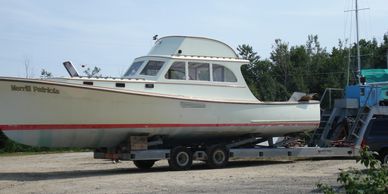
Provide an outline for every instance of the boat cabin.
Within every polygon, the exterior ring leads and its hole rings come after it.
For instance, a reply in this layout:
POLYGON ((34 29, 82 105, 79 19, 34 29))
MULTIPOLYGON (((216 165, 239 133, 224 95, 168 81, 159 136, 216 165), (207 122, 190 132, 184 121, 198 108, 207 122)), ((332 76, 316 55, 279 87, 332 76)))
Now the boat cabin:
POLYGON ((130 90, 176 96, 193 99, 228 101, 240 101, 259 102, 248 88, 241 72, 241 65, 248 64, 248 60, 240 59, 233 49, 224 43, 216 40, 199 37, 177 36, 169 36, 158 39, 153 47, 147 55, 136 58, 132 64, 121 78, 96 78, 74 77, 67 80, 73 82, 82 82, 90 85, 106 87, 111 87, 130 90))

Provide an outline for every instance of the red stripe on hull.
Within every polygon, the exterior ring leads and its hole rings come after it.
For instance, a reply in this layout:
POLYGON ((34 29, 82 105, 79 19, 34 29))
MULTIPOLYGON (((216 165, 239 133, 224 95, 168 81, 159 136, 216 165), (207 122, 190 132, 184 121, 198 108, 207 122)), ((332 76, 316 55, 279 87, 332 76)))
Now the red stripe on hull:
POLYGON ((274 126, 318 126, 320 122, 275 122, 271 123, 239 123, 217 124, 33 124, 11 125, 0 125, 0 130, 53 130, 58 129, 56 130, 65 129, 99 129, 122 128, 169 128, 192 127, 238 127, 261 126, 267 126, 271 127, 274 126))

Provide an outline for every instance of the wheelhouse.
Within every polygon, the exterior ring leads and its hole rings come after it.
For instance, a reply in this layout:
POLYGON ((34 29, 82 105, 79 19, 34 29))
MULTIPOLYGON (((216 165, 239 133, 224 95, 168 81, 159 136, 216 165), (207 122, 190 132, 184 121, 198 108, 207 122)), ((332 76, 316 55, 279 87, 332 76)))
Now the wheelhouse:
POLYGON ((156 41, 154 46, 148 54, 144 56, 136 58, 132 64, 127 70, 122 77, 117 78, 101 77, 88 77, 52 78, 52 80, 63 82, 87 85, 91 85, 97 87, 110 88, 157 95, 172 96, 186 99, 190 99, 243 102, 254 103, 258 102, 257 98, 253 95, 247 86, 241 72, 241 66, 250 62, 249 61, 240 59, 231 47, 219 41, 207 38, 180 36, 170 36, 161 38, 156 41))
POLYGON ((184 80, 193 81, 221 83, 225 82, 228 83, 237 83, 239 80, 234 72, 220 61, 181 60, 161 59, 147 59, 141 58, 136 60, 127 70, 123 77, 126 78, 140 78, 163 81, 175 81, 184 80))
POLYGON ((137 58, 124 74, 123 78, 139 78, 162 81, 172 81, 183 80, 197 82, 211 82, 220 83, 224 82, 245 84, 242 78, 240 69, 241 65, 248 63, 250 61, 239 59, 233 49, 224 43, 212 39, 197 37, 173 36, 167 36, 156 41, 154 46, 149 53, 145 56, 137 58))

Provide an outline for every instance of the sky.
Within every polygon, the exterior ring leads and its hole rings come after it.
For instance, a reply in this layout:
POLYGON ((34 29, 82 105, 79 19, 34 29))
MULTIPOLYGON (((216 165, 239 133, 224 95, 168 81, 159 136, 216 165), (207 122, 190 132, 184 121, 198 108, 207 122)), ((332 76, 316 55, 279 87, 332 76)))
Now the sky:
MULTIPOLYGON (((81 71, 81 64, 90 67, 99 66, 104 76, 121 76, 136 57, 146 55, 153 45, 152 37, 157 33, 160 37, 172 35, 186 35, 207 37, 222 41, 234 48, 242 44, 250 44, 262 59, 269 58, 275 39, 281 39, 291 45, 305 44, 308 34, 318 35, 321 46, 326 47, 329 52, 333 46, 338 46, 338 39, 355 41, 354 22, 354 16, 349 12, 343 12, 352 8, 352 0, 233 0, 113 0, 109 1, 97 0, 0 0, 0 76, 26 77, 25 63, 29 65, 28 72, 30 76, 39 77, 42 69, 49 71, 55 76, 68 76, 62 65, 63 61, 70 60, 81 71)), ((359 8, 370 8, 360 12, 360 37, 367 39, 375 38, 381 42, 384 34, 388 31, 388 0, 359 0, 359 8)))

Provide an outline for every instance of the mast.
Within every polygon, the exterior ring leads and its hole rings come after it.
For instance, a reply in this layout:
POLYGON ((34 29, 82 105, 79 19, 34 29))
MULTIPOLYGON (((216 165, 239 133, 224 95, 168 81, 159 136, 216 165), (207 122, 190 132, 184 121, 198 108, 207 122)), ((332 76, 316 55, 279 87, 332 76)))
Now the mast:
POLYGON ((355 3, 355 8, 356 24, 356 35, 357 43, 356 41, 357 53, 357 75, 360 79, 361 75, 361 62, 360 55, 359 38, 359 30, 358 13, 358 0, 356 0, 355 3))

